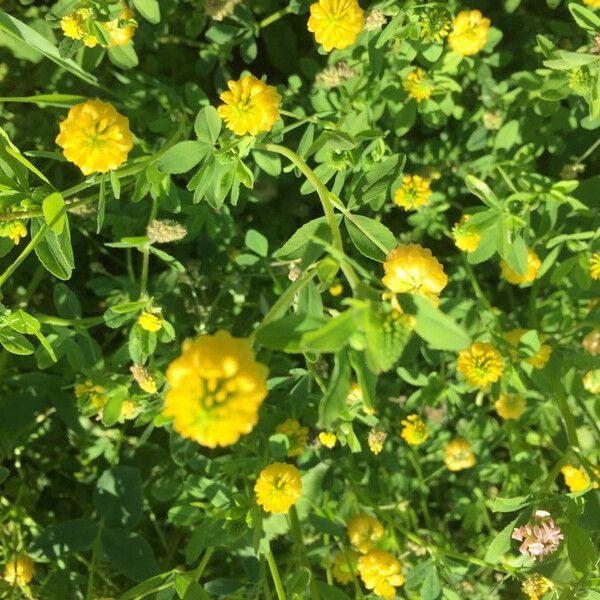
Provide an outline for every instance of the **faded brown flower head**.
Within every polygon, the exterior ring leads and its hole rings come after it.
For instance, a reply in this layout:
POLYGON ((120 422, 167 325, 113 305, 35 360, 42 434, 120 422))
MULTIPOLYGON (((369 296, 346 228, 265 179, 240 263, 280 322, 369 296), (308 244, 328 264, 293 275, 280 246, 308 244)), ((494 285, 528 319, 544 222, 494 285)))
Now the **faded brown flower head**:
POLYGON ((140 364, 135 364, 130 367, 130 371, 133 377, 139 386, 142 390, 148 393, 156 393, 157 387, 156 380, 144 366, 140 364))
POLYGON ((316 76, 316 84, 321 87, 328 88, 334 88, 347 81, 351 80, 355 75, 355 71, 344 61, 339 61, 339 62, 328 67, 316 76))
POLYGON ((382 28, 387 22, 386 18, 380 10, 376 9, 372 9, 366 17, 365 22, 364 28, 368 31, 374 31, 382 28))
POLYGON ((234 13, 235 8, 242 0, 206 0, 205 2, 204 9, 207 15, 217 21, 221 21, 226 17, 234 13))
POLYGON ((173 220, 161 220, 155 219, 147 226, 147 235, 151 242, 156 243, 168 243, 182 240, 187 235, 188 231, 185 226, 173 220))

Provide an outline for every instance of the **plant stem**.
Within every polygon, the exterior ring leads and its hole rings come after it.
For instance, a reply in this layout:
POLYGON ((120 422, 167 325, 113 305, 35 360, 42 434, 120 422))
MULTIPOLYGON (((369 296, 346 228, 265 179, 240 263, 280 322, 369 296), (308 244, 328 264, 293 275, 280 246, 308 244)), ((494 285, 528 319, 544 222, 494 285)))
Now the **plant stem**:
POLYGON ((278 20, 283 17, 286 16, 292 12, 291 6, 288 6, 270 15, 259 22, 257 26, 259 30, 264 28, 270 25, 278 20))
POLYGON ((410 461, 413 465, 421 488, 421 493, 420 504, 427 527, 431 530, 433 529, 432 521, 427 504, 427 499, 428 487, 425 481, 419 460, 419 456, 411 445, 408 456, 410 461))
POLYGON ((195 581, 199 581, 208 563, 214 552, 214 547, 208 547, 198 565, 190 574, 194 579, 195 581))
MULTIPOLYGON (((287 158, 299 169, 306 178, 315 188, 320 199, 325 216, 332 235, 332 245, 343 254, 343 244, 341 234, 330 197, 330 193, 306 162, 294 152, 283 146, 271 143, 260 144, 254 147, 279 154, 287 158)), ((359 286, 360 281, 352 266, 346 263, 339 264, 353 291, 359 286)))
POLYGON ((568 404, 564 391, 556 375, 550 375, 550 378, 554 393, 556 399, 563 419, 569 444, 572 448, 579 448, 580 446, 578 438, 577 430, 573 416, 568 404))
POLYGON ((310 566, 304 543, 298 516, 295 506, 291 506, 289 513, 289 517, 292 535, 302 562, 305 567, 311 572, 310 586, 311 594, 313 600, 320 600, 320 595, 317 588, 315 578, 310 566))
POLYGON ((269 567, 273 581, 275 587, 278 600, 287 600, 276 562, 271 549, 270 548, 266 556, 269 567))
MULTIPOLYGON (((146 244, 142 251, 143 258, 142 259, 142 268, 140 288, 140 292, 139 297, 142 298, 146 292, 148 279, 149 269, 150 245, 146 244)), ((152 201, 152 205, 148 221, 148 226, 155 219, 158 211, 158 204, 157 200, 153 198, 152 201)))

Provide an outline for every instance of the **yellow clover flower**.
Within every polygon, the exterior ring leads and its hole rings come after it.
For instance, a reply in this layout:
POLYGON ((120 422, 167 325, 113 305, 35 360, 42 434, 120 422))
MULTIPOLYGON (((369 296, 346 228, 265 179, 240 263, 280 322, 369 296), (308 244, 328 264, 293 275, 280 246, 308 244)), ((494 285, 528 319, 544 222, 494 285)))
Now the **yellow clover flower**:
POLYGON ((453 51, 463 56, 471 56, 476 54, 483 49, 487 42, 489 33, 490 24, 490 20, 482 15, 479 10, 474 10, 470 11, 462 11, 454 18, 453 25, 453 29, 448 38, 448 42, 453 51))
POLYGON ((588 371, 583 378, 583 382, 584 388, 588 391, 593 394, 600 394, 600 369, 588 371))
POLYGON ((358 559, 358 570, 361 578, 367 589, 384 598, 392 598, 396 596, 395 588, 404 584, 404 578, 401 572, 401 564, 395 557, 386 551, 378 550, 373 550, 358 559))
POLYGON ((470 215, 463 215, 459 222, 454 225, 452 229, 452 234, 456 247, 463 251, 470 252, 474 252, 477 248, 481 239, 481 234, 476 231, 471 231, 465 230, 464 226, 470 218, 470 215))
POLYGON ((582 346, 585 351, 594 356, 600 355, 600 329, 596 329, 591 331, 586 335, 582 341, 582 346))
POLYGON ((429 249, 424 248, 417 244, 400 245, 389 253, 384 264, 385 275, 382 279, 383 284, 394 293, 414 293, 424 296, 437 303, 440 294, 447 284, 448 280, 442 266, 429 249))
POLYGON ((285 463, 273 463, 262 470, 255 484, 254 489, 256 496, 257 503, 262 506, 265 511, 275 513, 286 513, 297 501, 301 497, 302 487, 300 474, 298 470, 295 466, 285 463))
POLYGON ((501 260, 501 273, 502 277, 512 284, 518 285, 532 282, 536 279, 537 273, 541 265, 541 261, 535 252, 530 249, 528 251, 527 264, 527 270, 524 275, 520 275, 511 268, 505 260, 501 260))
POLYGON ((330 52, 333 48, 343 49, 353 44, 363 28, 365 22, 364 13, 356 0, 320 0, 310 6, 310 15, 307 26, 308 30, 314 34, 316 42, 322 45, 325 51, 330 52))
POLYGON ((584 4, 585 4, 592 7, 593 8, 600 8, 600 0, 583 0, 584 4))
POLYGON ((181 435, 210 448, 235 444, 243 434, 249 433, 258 421, 258 409, 267 395, 266 381, 268 368, 255 360, 255 355, 248 340, 243 338, 234 338, 226 331, 220 331, 213 335, 202 335, 195 340, 184 342, 182 354, 169 365, 165 376, 170 388, 167 393, 163 414, 168 417, 174 417, 173 428, 181 435))
POLYGON ((319 440, 322 445, 330 449, 334 448, 337 442, 337 437, 335 433, 329 432, 319 432, 319 440))
POLYGON ((450 15, 446 9, 432 8, 427 11, 419 20, 420 36, 426 43, 432 40, 439 42, 449 34, 452 23, 450 15))
POLYGON ((64 36, 72 39, 79 40, 83 39, 87 35, 86 22, 91 16, 91 11, 88 9, 80 9, 62 17, 61 22, 61 26, 64 36))
POLYGON ((523 396, 514 394, 500 394, 500 395, 494 406, 497 413, 500 417, 506 420, 517 420, 522 416, 526 408, 526 401, 523 396))
MULTIPOLYGON (((552 352, 552 347, 547 344, 542 343, 535 355, 525 358, 524 362, 530 364, 537 369, 543 369, 549 360, 552 352)), ((527 331, 526 329, 520 328, 516 328, 504 334, 504 337, 513 347, 518 348, 520 340, 527 331)), ((545 336, 539 336, 542 342, 545 340, 545 336)))
POLYGON ((156 380, 148 370, 142 364, 135 364, 130 367, 130 372, 132 373, 133 377, 141 389, 147 393, 152 394, 157 393, 157 384, 156 380))
POLYGON ((400 436, 410 445, 419 445, 425 442, 429 437, 429 429, 422 419, 417 414, 411 414, 405 419, 401 421, 403 428, 400 436))
POLYGON ((345 554, 341 552, 336 555, 332 569, 332 573, 335 580, 340 584, 345 585, 353 581, 353 573, 356 573, 358 564, 359 555, 351 549, 348 549, 345 554))
POLYGON ((104 387, 96 384, 89 380, 75 384, 74 392, 77 400, 78 407, 84 415, 89 416, 96 414, 108 403, 109 398, 104 387))
POLYGON ((232 80, 228 81, 229 90, 222 93, 219 98, 225 103, 218 107, 218 113, 225 122, 227 128, 231 130, 237 135, 243 135, 247 133, 254 136, 261 132, 268 132, 280 118, 279 109, 281 98, 274 87, 266 84, 250 74, 237 81, 232 80))
POLYGON ((104 24, 103 25, 108 34, 110 41, 107 47, 125 46, 130 42, 134 35, 138 24, 133 21, 134 13, 125 2, 122 2, 123 10, 119 18, 104 24), (123 26, 121 26, 123 22, 127 23, 123 26))
MULTIPOLYGON (((587 489, 591 484, 593 489, 598 489, 599 485, 597 481, 592 481, 583 467, 576 468, 572 465, 566 465, 560 469, 566 484, 573 493, 582 491, 587 489)), ((596 474, 600 474, 600 471, 594 470, 596 474)))
POLYGON ((446 445, 445 450, 444 461, 450 471, 458 471, 470 468, 474 465, 476 461, 474 453, 470 444, 468 441, 462 438, 455 438, 446 445))
POLYGON ((498 350, 490 343, 478 342, 474 342, 470 347, 460 352, 457 364, 457 369, 466 379, 472 385, 480 387, 485 387, 488 383, 497 382, 503 371, 503 361, 502 356, 498 350))
POLYGON ((328 291, 331 296, 334 297, 340 296, 343 292, 344 288, 342 284, 338 283, 336 284, 331 286, 328 291))
POLYGON ((63 148, 63 153, 66 159, 78 166, 84 175, 89 175, 93 173, 104 173, 116 169, 127 160, 128 155, 133 146, 133 139, 129 127, 129 122, 127 118, 118 113, 112 104, 96 100, 90 100, 74 106, 69 110, 68 117, 60 123, 60 132, 56 139, 57 145, 63 148))
POLYGON ((522 588, 523 592, 529 597, 529 600, 540 600, 541 596, 551 589, 552 585, 551 581, 547 578, 540 574, 536 573, 530 577, 523 583, 522 588))
POLYGON ((361 513, 352 518, 348 523, 347 531, 350 542, 358 551, 364 554, 370 551, 374 546, 378 542, 383 538, 384 532, 384 527, 378 520, 368 515, 361 513))
POLYGON ((27 235, 27 228, 24 221, 20 219, 16 219, 8 222, 4 225, 2 233, 2 237, 8 237, 15 245, 19 244, 21 239, 27 235))
POLYGON ((422 206, 427 204, 432 192, 429 179, 416 175, 408 175, 403 177, 402 184, 400 188, 395 192, 394 199, 395 204, 407 210, 417 210, 422 206))
POLYGON ((590 275, 593 280, 600 280, 600 252, 596 252, 592 254, 590 261, 590 275))
POLYGON ((387 433, 384 430, 377 427, 373 427, 370 431, 368 435, 368 444, 371 451, 374 455, 380 454, 383 449, 384 444, 387 437, 387 433))
POLYGON ((153 312, 147 311, 143 311, 138 318, 137 322, 140 326, 143 329, 150 332, 155 332, 159 331, 162 327, 163 321, 162 315, 153 312))
POLYGON ((34 564, 30 557, 23 554, 12 557, 6 564, 3 575, 4 580, 5 580, 11 584, 26 585, 33 579, 34 573, 34 564))
POLYGON ((309 427, 304 427, 295 419, 289 418, 282 422, 275 429, 276 433, 283 434, 287 436, 289 443, 287 454, 288 457, 295 457, 301 455, 305 449, 308 441, 309 427))
POLYGON ((403 89, 407 92, 409 97, 415 99, 418 103, 429 99, 434 88, 433 82, 428 78, 426 72, 421 68, 417 68, 411 72, 403 82, 403 89))

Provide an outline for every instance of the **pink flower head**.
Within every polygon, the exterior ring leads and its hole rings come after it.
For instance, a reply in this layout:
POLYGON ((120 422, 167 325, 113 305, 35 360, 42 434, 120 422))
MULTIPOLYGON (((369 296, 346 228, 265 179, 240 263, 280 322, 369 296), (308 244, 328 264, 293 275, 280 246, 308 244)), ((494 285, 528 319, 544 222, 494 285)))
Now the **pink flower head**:
POLYGON ((556 551, 560 544, 560 540, 565 539, 560 528, 556 526, 548 511, 537 510, 534 516, 534 519, 524 526, 518 527, 513 530, 512 539, 523 542, 519 548, 521 554, 528 554, 534 562, 538 557, 541 561, 546 556, 556 551))

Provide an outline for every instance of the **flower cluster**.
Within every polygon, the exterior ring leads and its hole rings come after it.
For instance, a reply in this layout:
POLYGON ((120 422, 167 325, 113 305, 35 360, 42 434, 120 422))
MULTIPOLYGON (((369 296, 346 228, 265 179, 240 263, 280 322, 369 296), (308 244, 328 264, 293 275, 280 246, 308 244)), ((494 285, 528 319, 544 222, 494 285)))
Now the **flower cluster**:
POLYGON ((34 573, 34 564, 31 558, 23 553, 12 557, 8 560, 3 573, 3 579, 10 584, 22 586, 27 585, 33 579, 34 573))
POLYGON ((470 443, 463 438, 455 438, 446 445, 444 455, 444 461, 450 471, 458 471, 470 468, 476 463, 476 459, 470 443))
POLYGON ((500 417, 506 420, 517 420, 522 416, 526 409, 526 401, 523 396, 516 394, 505 394, 503 392, 495 403, 495 410, 500 417))
POLYGON ((541 266, 541 262, 538 256, 533 250, 529 249, 527 257, 527 269, 523 276, 512 269, 505 260, 501 260, 501 271, 502 277, 512 284, 517 285, 531 283, 536 279, 538 270, 541 266))
POLYGON ((302 492, 302 485, 300 473, 294 465, 276 462, 269 465, 262 470, 255 484, 254 488, 257 504, 263 507, 264 511, 275 513, 287 513, 292 506, 300 499, 302 492))
POLYGON ((425 442, 429 437, 429 429, 422 419, 417 414, 411 414, 405 419, 401 421, 403 428, 400 436, 410 445, 419 445, 425 442))
POLYGON ((490 24, 490 20, 482 15, 479 10, 473 10, 471 11, 462 11, 454 18, 453 29, 448 38, 448 42, 453 51, 463 56, 471 56, 476 54, 483 49, 487 42, 489 33, 490 24))
POLYGON ((309 31, 314 33, 316 42, 322 45, 327 53, 335 48, 343 49, 351 45, 355 42, 358 35, 362 30, 365 23, 364 11, 360 7, 357 0, 320 0, 310 6, 310 15, 307 26, 309 31))
POLYGON ((520 554, 529 555, 532 560, 543 559, 557 550, 564 536, 561 532, 560 528, 556 526, 549 512, 541 510, 537 510, 532 521, 525 525, 514 529, 512 533, 512 539, 523 542, 519 548, 520 554))
POLYGON ((368 590, 372 590, 376 594, 384 598, 392 598, 396 596, 396 592, 395 588, 403 585, 405 580, 401 572, 401 564, 393 555, 386 551, 374 549, 358 559, 358 570, 362 580, 368 590))
POLYGON ((8 237, 15 245, 19 244, 21 239, 27 235, 27 227, 24 221, 20 219, 15 219, 2 223, 0 221, 0 237, 8 237))
POLYGON ((498 381, 503 371, 503 362, 502 355, 492 344, 484 342, 475 342, 467 349, 460 352, 457 364, 457 369, 472 386, 484 387, 491 383, 498 381))
POLYGON ((474 252, 477 248, 481 239, 481 235, 479 232, 464 228, 470 218, 470 215, 463 215, 460 221, 453 226, 452 234, 456 247, 463 251, 470 252, 474 252))
MULTIPOLYGON (((591 486, 594 489, 599 489, 599 482, 595 480, 591 480, 586 470, 582 467, 577 468, 570 464, 562 467, 561 472, 567 485, 572 493, 580 492, 586 490, 591 486)), ((593 469, 593 472, 596 477, 600 479, 600 469, 593 469)))
POLYGON ((304 427, 295 419, 289 418, 275 427, 276 434, 284 434, 288 438, 289 444, 287 454, 288 457, 295 457, 301 455, 304 451, 308 442, 308 437, 309 431, 308 427, 304 427))
POLYGON ((403 177, 402 184, 400 188, 395 192, 394 201, 397 205, 407 210, 416 210, 427 204, 432 192, 431 193, 430 181, 423 177, 416 175, 408 175, 403 177))
POLYGON ((414 99, 418 102, 421 102, 430 98, 434 87, 433 83, 422 68, 417 68, 410 73, 403 82, 403 89, 407 92, 409 97, 414 99))

